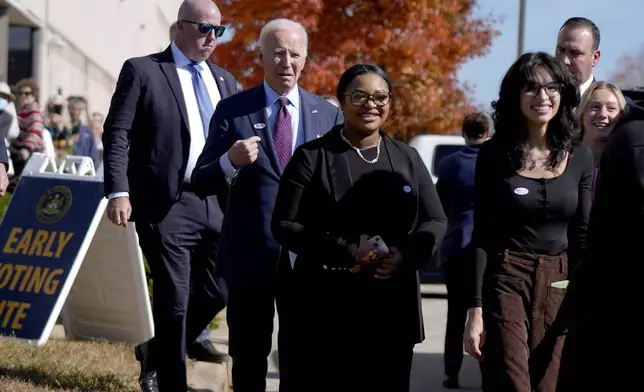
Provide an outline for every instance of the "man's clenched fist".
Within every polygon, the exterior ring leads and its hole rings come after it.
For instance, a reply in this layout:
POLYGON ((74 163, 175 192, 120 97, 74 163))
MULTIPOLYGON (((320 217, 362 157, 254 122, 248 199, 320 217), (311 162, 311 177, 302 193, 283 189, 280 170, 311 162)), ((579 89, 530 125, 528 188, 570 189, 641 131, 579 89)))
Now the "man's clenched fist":
POLYGON ((258 144, 262 139, 256 135, 247 139, 236 141, 228 151, 228 157, 230 161, 235 168, 239 168, 252 163, 258 158, 258 144))

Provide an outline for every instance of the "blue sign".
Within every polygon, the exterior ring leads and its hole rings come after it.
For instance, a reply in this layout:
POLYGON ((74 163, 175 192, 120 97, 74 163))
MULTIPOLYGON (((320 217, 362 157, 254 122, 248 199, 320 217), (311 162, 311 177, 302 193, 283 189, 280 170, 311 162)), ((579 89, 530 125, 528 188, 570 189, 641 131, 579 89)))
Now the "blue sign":
POLYGON ((0 224, 0 334, 28 340, 47 339, 70 288, 63 293, 72 271, 74 277, 84 256, 78 257, 83 244, 88 240, 88 231, 103 197, 103 182, 69 178, 23 177, 16 188, 6 213, 0 224))

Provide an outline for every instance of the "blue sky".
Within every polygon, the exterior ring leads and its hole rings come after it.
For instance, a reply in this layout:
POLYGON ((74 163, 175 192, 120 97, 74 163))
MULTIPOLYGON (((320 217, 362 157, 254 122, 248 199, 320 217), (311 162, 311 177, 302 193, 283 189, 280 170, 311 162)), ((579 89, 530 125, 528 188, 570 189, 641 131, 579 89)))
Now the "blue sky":
MULTIPOLYGON (((554 54, 558 30, 565 20, 573 16, 587 17, 597 24, 601 32, 601 56, 600 61, 594 72, 596 78, 600 80, 608 79, 615 70, 622 55, 637 51, 644 46, 644 0, 527 0, 524 51, 546 51, 554 54)), ((484 104, 488 111, 491 100, 496 99, 500 82, 504 74, 517 56, 519 0, 479 0, 480 9, 476 12, 480 15, 492 14, 503 19, 496 27, 502 34, 493 41, 491 49, 487 56, 471 60, 462 67, 458 74, 459 80, 474 86, 473 102, 479 104, 484 104)))

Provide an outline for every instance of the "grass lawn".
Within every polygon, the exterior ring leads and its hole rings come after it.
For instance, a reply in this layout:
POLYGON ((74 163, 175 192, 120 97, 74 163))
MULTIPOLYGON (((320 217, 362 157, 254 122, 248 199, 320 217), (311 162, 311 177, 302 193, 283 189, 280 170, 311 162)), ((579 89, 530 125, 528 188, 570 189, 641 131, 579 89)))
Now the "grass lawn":
POLYGON ((4 392, 72 392, 90 391, 95 392, 136 392, 140 391, 137 381, 139 367, 130 347, 124 345, 85 341, 73 341, 61 339, 50 339, 44 347, 38 347, 10 339, 0 338, 0 390, 4 392))

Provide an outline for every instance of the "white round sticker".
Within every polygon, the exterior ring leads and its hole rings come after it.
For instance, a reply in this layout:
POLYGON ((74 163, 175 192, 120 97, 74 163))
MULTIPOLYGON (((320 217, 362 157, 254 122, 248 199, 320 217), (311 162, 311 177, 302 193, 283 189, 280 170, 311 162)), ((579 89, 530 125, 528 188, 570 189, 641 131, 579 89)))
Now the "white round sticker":
POLYGON ((523 187, 519 187, 519 188, 514 189, 514 193, 517 195, 525 195, 529 193, 528 189, 523 187))
POLYGON ((405 185, 403 188, 404 192, 409 193, 411 192, 411 187, 409 185, 405 185))

